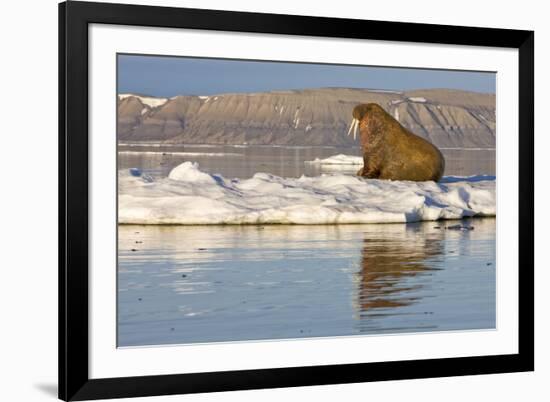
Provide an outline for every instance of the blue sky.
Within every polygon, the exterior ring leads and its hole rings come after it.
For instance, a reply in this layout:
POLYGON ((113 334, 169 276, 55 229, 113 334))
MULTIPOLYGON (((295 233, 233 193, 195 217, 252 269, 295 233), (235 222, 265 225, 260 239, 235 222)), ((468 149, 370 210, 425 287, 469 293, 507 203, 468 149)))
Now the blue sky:
POLYGON ((468 90, 479 92, 496 93, 496 77, 495 73, 398 68, 274 62, 156 56, 126 55, 118 55, 118 93, 136 93, 164 97, 179 95, 209 95, 232 92, 257 92, 277 90, 330 87, 342 87, 399 90, 407 90, 427 88, 446 88, 468 90))

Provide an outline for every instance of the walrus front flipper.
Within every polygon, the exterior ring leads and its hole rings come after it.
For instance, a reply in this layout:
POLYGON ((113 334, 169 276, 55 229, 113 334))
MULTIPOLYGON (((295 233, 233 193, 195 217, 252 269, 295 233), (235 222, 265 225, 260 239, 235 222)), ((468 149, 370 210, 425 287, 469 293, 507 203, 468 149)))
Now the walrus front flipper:
POLYGON ((380 172, 378 171, 366 171, 366 173, 364 168, 361 168, 357 173, 357 175, 370 179, 378 179, 380 176, 380 172))
POLYGON ((376 179, 380 177, 380 170, 372 167, 373 166, 369 166, 369 162, 365 159, 364 160, 364 165, 357 173, 358 176, 364 177, 370 179, 376 179))
POLYGON ((363 177, 371 179, 376 179, 380 177, 380 170, 379 170, 374 162, 374 158, 367 158, 365 155, 363 158, 363 167, 357 171, 357 175, 363 177))

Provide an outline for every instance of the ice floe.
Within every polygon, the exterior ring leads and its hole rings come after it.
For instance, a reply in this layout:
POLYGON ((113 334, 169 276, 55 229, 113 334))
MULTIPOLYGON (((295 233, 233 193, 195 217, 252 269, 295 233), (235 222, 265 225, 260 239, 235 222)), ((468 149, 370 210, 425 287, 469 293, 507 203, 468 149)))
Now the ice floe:
POLYGON ((328 165, 363 165, 363 158, 359 156, 352 156, 343 154, 339 154, 327 158, 321 159, 317 158, 312 161, 306 161, 305 164, 328 165))
POLYGON ((284 178, 260 172, 248 179, 229 179, 201 171, 197 163, 185 162, 172 170, 167 178, 153 180, 135 170, 119 170, 119 223, 124 224, 333 224, 409 222, 428 220, 455 219, 479 215, 491 216, 496 214, 495 197, 496 179, 490 176, 458 177, 445 178, 440 182, 419 182, 370 180, 352 175, 328 174, 314 177, 284 178))

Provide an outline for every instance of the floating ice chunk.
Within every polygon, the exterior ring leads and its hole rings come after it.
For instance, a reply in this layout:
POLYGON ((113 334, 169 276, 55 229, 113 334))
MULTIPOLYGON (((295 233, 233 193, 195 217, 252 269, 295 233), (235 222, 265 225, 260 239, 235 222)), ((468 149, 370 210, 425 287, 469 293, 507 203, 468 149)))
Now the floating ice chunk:
POLYGON ((398 181, 370 180, 351 175, 336 174, 313 177, 285 178, 259 172, 250 179, 238 180, 229 180, 217 175, 211 175, 201 171, 196 163, 185 162, 172 170, 168 178, 150 182, 127 173, 119 172, 119 223, 126 224, 331 224, 358 223, 410 222, 426 220, 453 219, 478 215, 495 215, 495 179, 490 177, 445 178, 441 183, 398 181))
POLYGON ((358 156, 352 156, 343 154, 339 154, 323 159, 316 158, 315 160, 311 161, 307 161, 304 163, 308 164, 331 165, 363 165, 363 158, 358 156))

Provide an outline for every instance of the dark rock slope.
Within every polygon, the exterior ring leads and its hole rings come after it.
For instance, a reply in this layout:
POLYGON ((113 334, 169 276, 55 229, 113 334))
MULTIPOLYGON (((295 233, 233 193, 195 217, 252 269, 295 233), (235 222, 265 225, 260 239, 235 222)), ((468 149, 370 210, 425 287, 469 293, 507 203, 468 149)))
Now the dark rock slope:
POLYGON ((407 128, 440 147, 495 148, 495 95, 443 89, 422 90, 401 92, 338 88, 322 88, 301 90, 243 94, 227 94, 211 96, 179 96, 169 99, 165 99, 133 95, 120 95, 118 105, 118 137, 120 142, 161 142, 183 144, 219 144, 348 146, 356 143, 346 135, 352 116, 353 107, 360 103, 375 102, 381 105, 407 128))

